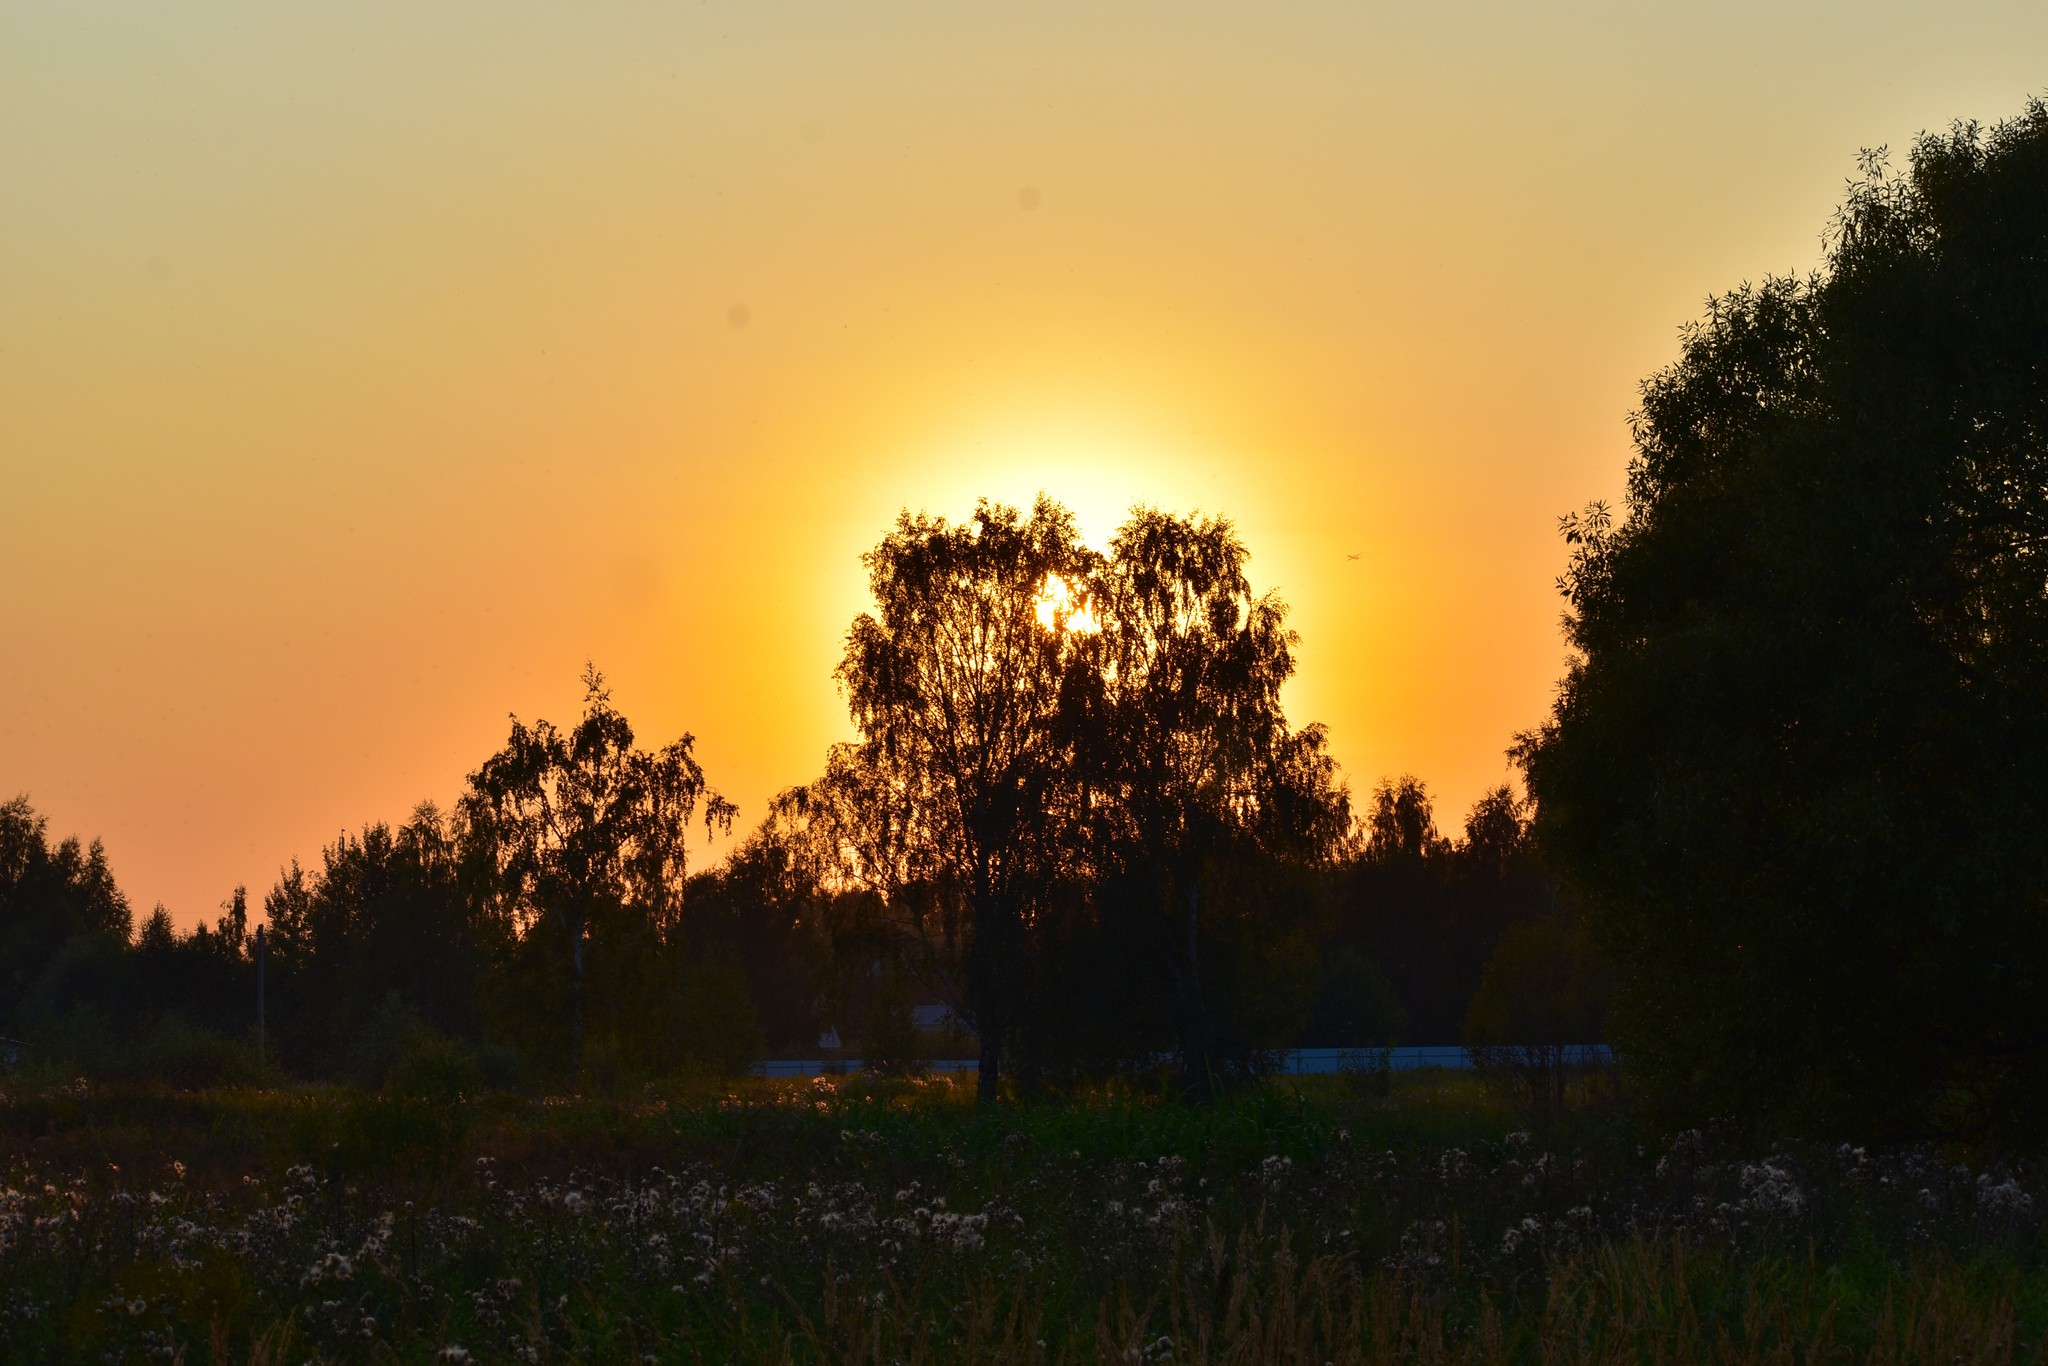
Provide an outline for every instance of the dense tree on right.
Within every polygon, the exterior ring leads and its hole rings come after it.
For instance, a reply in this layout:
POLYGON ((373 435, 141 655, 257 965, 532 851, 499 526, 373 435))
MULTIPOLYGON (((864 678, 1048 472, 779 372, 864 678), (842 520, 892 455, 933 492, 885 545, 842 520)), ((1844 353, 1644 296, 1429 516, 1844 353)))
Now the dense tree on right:
POLYGON ((1765 1124, 1876 1134, 2022 1132, 2048 1103, 2048 405, 2048 108, 2036 100, 2023 117, 1986 131, 1972 124, 1919 140, 1902 176, 1871 155, 1829 232, 1824 268, 1808 280, 1772 280, 1716 298, 1685 335, 1681 360, 1644 383, 1623 522, 1597 506, 1567 520, 1566 631, 1576 654, 1547 723, 1520 742, 1543 841, 1580 899, 1596 945, 1620 973, 1609 1026, 1641 1091, 1669 1114, 1743 1114, 1765 1124))

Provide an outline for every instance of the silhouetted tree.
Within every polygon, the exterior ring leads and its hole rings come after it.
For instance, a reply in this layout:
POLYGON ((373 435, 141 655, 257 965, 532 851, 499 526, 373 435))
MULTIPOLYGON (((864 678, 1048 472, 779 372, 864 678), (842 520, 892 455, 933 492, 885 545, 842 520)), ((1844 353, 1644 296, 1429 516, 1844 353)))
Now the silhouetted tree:
POLYGON ((960 1009, 974 1024, 980 1041, 979 1095, 995 1097, 1005 1042, 1027 1015, 1033 978, 1030 925, 1048 890, 1062 875, 1060 818, 1073 810, 1060 789, 1071 773, 1056 751, 1056 721, 1066 674, 1074 662, 1073 634, 1039 618, 1053 584, 1085 582, 1094 564, 1067 511, 1041 496, 1028 515, 984 500, 964 524, 908 512, 865 560, 877 611, 855 619, 837 672, 862 743, 835 756, 824 787, 805 803, 805 817, 826 824, 836 845, 847 827, 867 827, 859 869, 886 884, 886 896, 922 940, 959 963, 960 1009))
MULTIPOLYGON (((1433 804, 1425 783, 1410 774, 1396 779, 1383 779, 1376 785, 1366 822, 1367 856, 1380 863, 1419 866, 1429 859, 1449 852, 1449 843, 1439 833, 1434 821, 1433 804)), ((1490 835, 1499 836, 1491 807, 1486 818, 1490 835)))
POLYGON ((844 947, 857 925, 882 934, 865 949, 870 972, 911 972, 978 1030, 984 1095, 992 1094, 1007 1056, 1027 1092, 1049 1068, 1065 1075, 1173 1053, 1184 1075, 1204 1088, 1212 1070, 1242 1070, 1299 1032, 1317 988, 1313 917, 1320 869, 1340 846, 1349 815, 1320 727, 1290 730, 1279 703, 1295 644, 1277 597, 1253 595, 1243 570, 1246 552, 1227 522, 1136 509, 1104 557, 1080 545, 1068 512, 1041 496, 1028 518, 984 502, 965 525, 907 513, 867 561, 880 615, 855 622, 840 675, 863 740, 831 750, 823 778, 777 799, 769 823, 815 879, 853 912, 833 941, 844 947))
POLYGON ((681 935, 686 957, 695 962, 718 961, 734 963, 742 970, 767 1046, 778 1049, 815 1047, 821 1028, 819 1005, 829 994, 835 959, 831 897, 819 887, 808 866, 770 824, 745 838, 719 866, 691 875, 682 913, 681 935))
POLYGON ((1202 1092, 1212 1072, 1249 1067, 1261 1050, 1284 1046, 1299 1032, 1317 987, 1312 929, 1315 877, 1342 843, 1350 817, 1321 726, 1289 729, 1280 692, 1293 671, 1295 635, 1284 626, 1286 609, 1275 594, 1254 595, 1244 569, 1248 552, 1225 518, 1180 517, 1138 506, 1117 533, 1087 600, 1100 628, 1083 646, 1091 669, 1070 693, 1069 720, 1105 917, 1135 917, 1139 973, 1163 977, 1173 1046, 1184 1075, 1202 1092))
POLYGON ((176 935, 162 906, 157 907, 138 939, 139 961, 133 1000, 127 1014, 133 1023, 171 1017, 233 1037, 251 1033, 255 1020, 255 983, 246 889, 238 886, 220 908, 221 914, 211 928, 203 921, 185 936, 176 935))
POLYGON ((127 946, 133 923, 128 903, 114 881, 100 840, 83 849, 75 837, 50 845, 47 818, 36 813, 24 793, 0 806, 0 1031, 15 1036, 28 1032, 37 1020, 90 1001, 109 1013, 120 1008, 121 973, 113 963, 127 946))
POLYGON ((1562 1106, 1572 1048, 1600 1041, 1609 983, 1606 971, 1586 943, 1582 929, 1566 915, 1555 913, 1507 928, 1483 972, 1466 1017, 1464 1042, 1480 1067, 1521 1073, 1539 1104, 1562 1106))
POLYGON ((269 930, 271 1020, 283 1055, 293 1066, 317 1075, 333 1075, 346 1066, 349 1054, 394 1001, 424 1028, 473 1045, 483 1041, 480 994, 491 968, 509 955, 516 929, 489 898, 472 896, 464 883, 459 828, 430 803, 422 803, 396 832, 383 823, 366 826, 359 836, 344 835, 322 852, 321 867, 309 877, 295 860, 264 900, 269 930))
MULTIPOLYGON (((687 835, 701 802, 706 831, 729 827, 735 808, 707 785, 688 734, 658 751, 637 750, 630 724, 612 706, 601 676, 593 667, 585 671, 585 713, 580 723, 566 733, 541 720, 529 729, 515 718, 506 745, 472 774, 460 807, 481 888, 524 931, 529 973, 517 982, 520 1015, 531 1021, 534 1007, 552 996, 561 1004, 559 1064, 574 1078, 583 1072, 586 1025, 593 1005, 605 1014, 605 1042, 629 1068, 651 1066, 674 1037, 675 1021, 657 1012, 675 1001, 675 965, 661 952, 679 916, 685 879, 687 835), (589 993, 587 956, 594 944, 601 953, 605 991, 589 993)), ((545 1047, 540 1036, 528 1034, 528 1048, 545 1047)))
MULTIPOLYGON (((1427 785, 1410 774, 1378 782, 1363 822, 1364 844, 1330 880, 1323 950, 1326 959, 1349 948, 1383 972, 1403 1008, 1408 1041, 1437 1045, 1461 1042, 1468 1008, 1485 966, 1507 928, 1543 914, 1555 905, 1554 887, 1539 865, 1529 839, 1527 813, 1505 785, 1483 795, 1468 814, 1462 839, 1454 841, 1439 834, 1427 785)), ((1326 1039, 1333 1045, 1363 1040, 1326 1039)))
POLYGON ((1582 897, 1596 942, 1622 973, 1612 1026, 1637 1078, 1670 1113, 1739 1113, 1833 1132, 2022 1131, 2048 1109, 2048 840, 2048 593, 2043 593, 2048 514, 2048 108, 2036 101, 2018 121, 1921 138, 1902 178, 1871 157, 1829 233, 1825 268, 1809 280, 1775 279, 1711 300, 1675 365, 1644 383, 1623 525, 1598 506, 1568 520, 1567 635, 1578 653, 1547 724, 1522 746, 1544 841, 1582 897))

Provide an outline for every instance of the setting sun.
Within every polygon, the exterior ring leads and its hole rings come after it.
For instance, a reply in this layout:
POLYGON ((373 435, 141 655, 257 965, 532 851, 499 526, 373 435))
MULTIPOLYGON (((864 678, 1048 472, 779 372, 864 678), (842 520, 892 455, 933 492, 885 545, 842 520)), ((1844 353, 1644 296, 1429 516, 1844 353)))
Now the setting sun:
POLYGON ((1044 591, 1036 601, 1036 616, 1042 626, 1051 631, 1071 631, 1081 634, 1095 634, 1100 628, 1091 606, 1084 601, 1076 608, 1072 588, 1065 579, 1055 576, 1047 580, 1044 591))

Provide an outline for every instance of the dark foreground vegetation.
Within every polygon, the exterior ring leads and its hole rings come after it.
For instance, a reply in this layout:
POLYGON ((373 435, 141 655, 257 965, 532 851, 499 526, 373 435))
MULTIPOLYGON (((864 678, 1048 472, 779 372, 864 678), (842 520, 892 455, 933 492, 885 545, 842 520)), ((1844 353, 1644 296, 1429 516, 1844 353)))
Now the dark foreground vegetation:
POLYGON ((871 1077, 648 1094, 626 1102, 497 1099, 444 1105, 339 1091, 151 1094, 82 1088, 6 1098, 0 1125, 13 1164, 0 1197, 0 1348, 8 1361, 363 1362, 1267 1362, 1890 1361, 1997 1363, 2034 1359, 2048 1318, 2040 1172, 1960 1151, 1775 1146, 1723 1127, 1652 1139, 1612 1105, 1607 1079, 1573 1087, 1571 1106, 1530 1114, 1469 1078, 1402 1078, 1386 1096, 1352 1078, 1262 1086, 1198 1108, 1127 1091, 1029 1107, 974 1105, 970 1083, 871 1077))

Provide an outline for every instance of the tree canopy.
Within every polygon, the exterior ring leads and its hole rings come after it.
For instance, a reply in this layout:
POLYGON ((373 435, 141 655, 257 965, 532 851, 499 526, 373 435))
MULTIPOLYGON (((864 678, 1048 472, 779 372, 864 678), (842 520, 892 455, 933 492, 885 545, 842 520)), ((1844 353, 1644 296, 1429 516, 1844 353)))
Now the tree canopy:
POLYGON ((1613 1027, 1638 1079, 1669 1113, 1726 1114, 1876 1133, 2015 1130, 2048 1104, 2048 839, 2048 288, 2048 109, 2036 101, 2022 118, 1988 130, 1970 124, 1917 142, 1903 176, 1872 154, 1828 233, 1824 268, 1808 279, 1773 279, 1717 297, 1684 336, 1681 359, 1644 383, 1623 521, 1597 505, 1567 520, 1566 632, 1577 653, 1546 724, 1520 742, 1545 844, 1583 900, 1594 940, 1621 973, 1613 1027))
POLYGON ((670 930, 680 917, 690 829, 701 802, 706 831, 730 828, 734 807, 708 786, 687 734, 657 751, 640 750, 627 719, 613 707, 602 677, 593 667, 585 672, 585 715, 574 728, 563 732, 543 720, 528 728, 514 719, 506 745, 471 775, 461 809, 482 882, 507 917, 525 931, 533 952, 533 989, 567 998, 561 1052, 571 1077, 581 1073, 587 1018, 593 1004, 611 1017, 605 1035, 615 1049, 642 1049, 664 1032, 647 1010, 657 996, 646 979, 670 930), (595 941, 605 990, 591 993, 586 956, 595 941))
POLYGON ((1294 668, 1283 603, 1249 588, 1245 549, 1227 521, 1135 509, 1104 555, 1083 546, 1067 510, 1041 496, 1028 514, 984 501, 966 523, 907 513, 867 560, 878 611, 854 621, 839 675, 862 741, 832 751, 822 780, 779 800, 774 818, 809 854, 821 882, 867 893, 881 919, 900 927, 910 962, 979 1034, 983 1094, 993 1094, 1007 1054, 1029 1084, 1044 1070, 1171 1053, 1192 1080, 1292 1041, 1314 996, 1316 876, 1345 839, 1349 811, 1320 727, 1289 728, 1278 694, 1294 668))

